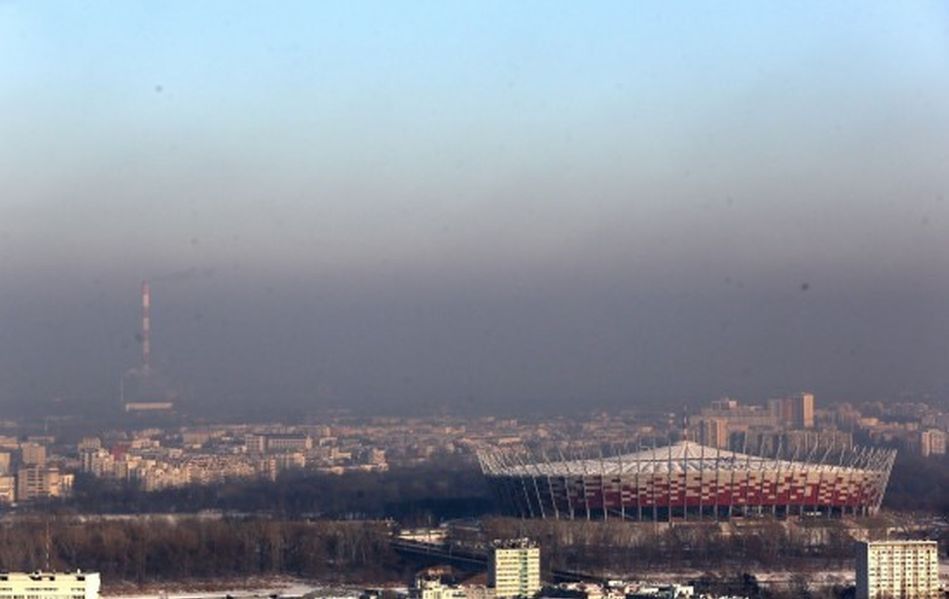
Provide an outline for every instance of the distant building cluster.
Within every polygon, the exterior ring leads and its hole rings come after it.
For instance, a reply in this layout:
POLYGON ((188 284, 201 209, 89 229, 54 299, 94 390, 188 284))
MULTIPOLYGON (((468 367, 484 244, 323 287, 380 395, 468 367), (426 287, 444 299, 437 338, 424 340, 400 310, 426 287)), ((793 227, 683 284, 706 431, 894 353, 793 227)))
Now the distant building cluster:
MULTIPOLYGON (((475 575, 456 584, 444 582, 440 568, 429 568, 417 577, 415 584, 408 592, 408 599, 576 599, 726 599, 722 596, 705 593, 697 593, 693 585, 674 582, 657 583, 641 581, 611 580, 604 582, 565 582, 557 584, 544 584, 541 565, 541 549, 538 543, 527 538, 496 540, 489 544, 487 556, 487 576, 475 575)), ((381 593, 366 592, 360 599, 380 599, 381 593)), ((400 538, 416 537, 421 531, 412 531, 409 537, 404 530, 400 538)))
POLYGON ((172 435, 158 428, 139 431, 130 438, 121 437, 104 442, 100 437, 85 438, 79 443, 78 450, 81 470, 95 476, 137 481, 146 492, 189 485, 219 483, 231 480, 263 477, 274 479, 283 471, 307 469, 327 473, 342 473, 349 470, 382 471, 388 468, 385 452, 373 447, 341 448, 332 435, 326 434, 314 439, 313 433, 328 431, 296 430, 302 427, 254 427, 239 425, 197 429, 183 428, 172 435))
MULTIPOLYGON (((728 397, 717 400, 690 415, 677 411, 595 413, 585 418, 552 417, 535 419, 431 417, 354 419, 345 415, 328 417, 323 423, 306 425, 244 424, 185 426, 169 423, 159 426, 135 418, 135 429, 106 431, 78 441, 64 442, 45 434, 14 434, 21 424, 0 422, 0 448, 0 504, 66 497, 72 488, 73 474, 80 471, 98 477, 135 482, 148 491, 258 477, 276 479, 282 472, 295 470, 334 474, 356 471, 384 471, 394 467, 409 467, 451 457, 472 460, 478 452, 501 450, 526 451, 546 462, 571 462, 570 455, 597 455, 609 446, 611 455, 631 455, 653 447, 663 447, 680 440, 706 447, 705 464, 710 450, 795 463, 809 463, 853 454, 858 447, 899 449, 933 460, 946 455, 949 414, 920 402, 844 404, 819 407, 812 393, 803 392, 768 399, 753 406, 728 397)), ((702 511, 729 502, 724 480, 716 485, 721 491, 700 493, 702 511)), ((813 500, 787 495, 780 485, 775 489, 777 510, 800 501, 802 512, 813 500)), ((870 504, 854 495, 846 500, 845 510, 857 512, 870 504)), ((620 513, 630 505, 639 510, 628 489, 621 497, 620 513)), ((769 494, 759 483, 751 483, 744 495, 769 494)), ((566 510, 586 510, 586 501, 572 498, 566 510)), ((833 488, 844 488, 855 476, 835 482, 833 488)), ((638 503, 651 508, 652 491, 638 503)), ((601 482, 585 482, 595 492, 601 482)), ((679 486, 669 492, 674 495, 684 483, 666 480, 679 486)), ((34 433, 38 427, 22 427, 34 433)), ((820 490, 830 488, 825 480, 820 490)))
POLYGON ((48 437, 33 437, 21 442, 14 437, 0 437, 0 505, 65 497, 71 493, 74 477, 72 473, 64 471, 61 461, 48 459, 47 450, 48 437))
MULTIPOLYGON (((342 419, 326 425, 237 424, 227 425, 157 427, 111 431, 83 438, 73 444, 59 443, 51 436, 31 437, 21 442, 16 436, 0 437, 0 502, 10 503, 65 496, 70 492, 75 472, 83 472, 96 477, 134 482, 146 491, 261 477, 274 479, 283 471, 300 470, 328 474, 342 474, 355 471, 374 472, 386 471, 392 466, 413 466, 443 457, 470 453, 470 445, 492 436, 494 419, 485 419, 477 429, 485 430, 484 436, 477 432, 471 435, 465 423, 440 419, 379 418, 360 422, 342 419)), ((17 430, 18 424, 8 421, 1 423, 4 428, 17 430)), ((505 428, 499 435, 510 435, 505 428)))
POLYGON ((846 402, 820 410, 816 408, 813 393, 799 393, 769 400, 763 405, 745 405, 734 399, 724 398, 701 410, 689 430, 689 437, 707 446, 739 451, 772 452, 810 447, 837 448, 853 445, 855 436, 864 444, 897 447, 924 457, 945 457, 949 423, 949 413, 920 402, 868 403, 858 409, 846 402))
POLYGON ((703 433, 703 427, 711 424, 724 426, 722 431, 713 426, 711 430, 717 434, 706 439, 702 443, 723 447, 727 445, 730 432, 746 432, 750 430, 802 430, 813 429, 815 425, 815 406, 813 394, 801 392, 790 396, 769 399, 766 406, 748 405, 741 405, 736 399, 726 398, 712 402, 711 406, 702 410, 699 431, 703 433))
MULTIPOLYGON (((539 545, 527 538, 517 539, 496 540, 490 546, 487 558, 487 577, 483 580, 477 577, 461 584, 446 584, 437 572, 426 572, 417 578, 415 586, 409 590, 408 599, 505 599, 530 598, 538 596, 543 588, 541 576, 541 555, 539 545)), ((411 538, 404 533, 401 538, 411 538)))
POLYGON ((847 427, 860 433, 875 443, 897 445, 922 457, 937 459, 946 456, 947 442, 949 435, 949 414, 920 402, 903 402, 888 404, 874 402, 857 409, 847 404, 836 407, 835 414, 841 427, 847 427))
POLYGON ((701 410, 699 416, 689 429, 689 437, 706 446, 736 451, 775 452, 781 449, 792 451, 800 448, 825 447, 841 448, 851 446, 853 442, 852 435, 828 426, 817 428, 814 394, 808 393, 798 393, 789 396, 769 399, 766 405, 743 405, 738 400, 727 398, 713 401, 710 406, 701 410))

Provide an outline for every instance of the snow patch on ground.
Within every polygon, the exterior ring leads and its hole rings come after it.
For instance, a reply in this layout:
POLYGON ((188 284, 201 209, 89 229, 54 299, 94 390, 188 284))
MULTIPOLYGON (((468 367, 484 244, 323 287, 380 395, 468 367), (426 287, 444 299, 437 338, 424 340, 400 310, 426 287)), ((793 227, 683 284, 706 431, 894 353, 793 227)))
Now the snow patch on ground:
POLYGON ((149 584, 142 588, 133 585, 105 588, 101 594, 107 599, 220 599, 229 595, 237 599, 265 599, 273 596, 282 597, 300 597, 304 596, 325 599, 345 598, 349 599, 358 597, 362 590, 379 585, 339 585, 322 582, 296 579, 242 580, 201 581, 161 584, 149 584))

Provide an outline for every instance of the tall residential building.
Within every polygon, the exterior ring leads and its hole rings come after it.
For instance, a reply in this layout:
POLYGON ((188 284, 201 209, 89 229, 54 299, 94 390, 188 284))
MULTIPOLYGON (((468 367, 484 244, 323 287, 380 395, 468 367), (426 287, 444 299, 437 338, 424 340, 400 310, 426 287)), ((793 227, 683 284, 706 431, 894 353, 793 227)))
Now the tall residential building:
POLYGON ((699 421, 698 434, 698 442, 704 446, 722 449, 727 449, 729 440, 728 427, 727 421, 722 418, 704 418, 699 421))
POLYGON ((11 475, 0 475, 0 505, 14 503, 16 500, 16 477, 11 475))
POLYGON ((768 405, 770 412, 782 426, 795 429, 803 429, 814 428, 814 394, 803 392, 788 396, 769 400, 768 405))
POLYGON ((513 539, 515 540, 495 541, 492 546, 488 563, 488 586, 494 589, 496 598, 527 597, 533 597, 541 591, 540 568, 540 549, 537 544, 527 539, 513 539))
POLYGON ((947 434, 941 430, 935 429, 931 429, 919 433, 919 452, 922 457, 927 457, 946 454, 947 438, 947 434))
POLYGON ((936 541, 881 541, 879 542, 862 542, 857 545, 856 568, 856 599, 906 598, 921 599, 940 597, 938 571, 938 549, 936 541))
POLYGON ((81 452, 85 450, 97 450, 102 448, 102 442, 100 438, 93 436, 83 437, 78 444, 77 449, 81 452))
POLYGON ((54 467, 34 466, 28 466, 18 469, 16 477, 16 501, 20 502, 66 496, 71 491, 74 475, 60 473, 59 469, 54 467))
POLYGON ((717 418, 725 421, 730 431, 744 431, 757 428, 769 428, 777 426, 779 419, 772 410, 760 406, 748 405, 740 405, 738 401, 730 398, 724 398, 712 402, 709 407, 701 409, 700 416, 704 418, 717 418))
POLYGON ((0 573, 0 599, 17 599, 27 597, 31 599, 99 599, 100 577, 99 573, 86 573, 78 571, 73 573, 50 573, 46 572, 20 573, 11 572, 5 573, 0 573))
POLYGON ((46 462, 46 447, 42 444, 31 442, 25 442, 20 445, 21 455, 21 461, 24 466, 43 466, 46 462))
POLYGON ((792 419, 794 428, 800 429, 813 428, 814 426, 815 399, 813 394, 804 392, 796 394, 791 397, 792 405, 792 419))

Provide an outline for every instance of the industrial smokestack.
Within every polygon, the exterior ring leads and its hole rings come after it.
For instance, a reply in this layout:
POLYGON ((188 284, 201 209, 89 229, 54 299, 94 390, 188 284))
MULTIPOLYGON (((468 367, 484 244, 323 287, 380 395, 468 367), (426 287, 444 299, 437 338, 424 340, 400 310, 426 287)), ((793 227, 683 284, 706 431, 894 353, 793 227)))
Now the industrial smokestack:
POLYGON ((144 372, 148 372, 150 368, 150 290, 148 281, 143 281, 141 289, 142 315, 141 327, 142 349, 142 367, 144 372))

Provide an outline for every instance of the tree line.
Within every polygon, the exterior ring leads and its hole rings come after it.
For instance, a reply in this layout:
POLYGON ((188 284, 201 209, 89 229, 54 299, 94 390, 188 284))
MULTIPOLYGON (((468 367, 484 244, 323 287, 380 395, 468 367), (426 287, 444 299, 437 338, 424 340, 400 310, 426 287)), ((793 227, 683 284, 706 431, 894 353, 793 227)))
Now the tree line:
POLYGON ((283 472, 275 481, 264 479, 230 481, 222 484, 195 485, 146 493, 132 482, 95 478, 85 474, 77 477, 73 497, 63 506, 81 513, 192 513, 202 510, 223 510, 236 512, 267 513, 283 518, 367 519, 394 518, 409 524, 436 523, 445 519, 480 516, 491 512, 494 508, 489 489, 480 471, 468 463, 453 459, 410 468, 396 468, 384 473, 354 472, 338 475, 296 471, 283 472))
POLYGON ((709 522, 673 525, 611 521, 590 521, 524 520, 509 518, 488 518, 483 521, 487 538, 528 537, 541 543, 545 566, 553 570, 579 571, 597 573, 618 573, 663 568, 673 565, 684 568, 726 571, 738 564, 747 567, 803 569, 819 561, 824 568, 851 568, 854 554, 854 538, 846 524, 833 519, 810 525, 768 520, 733 527, 709 522))
POLYGON ((401 579, 404 566, 389 546, 387 523, 372 521, 316 522, 257 519, 182 517, 159 516, 130 519, 88 519, 72 517, 19 518, 0 527, 0 571, 31 571, 51 568, 58 571, 79 569, 101 572, 104 581, 127 581, 141 584, 159 581, 242 577, 266 575, 289 575, 329 581, 369 582, 401 579))
POLYGON ((946 491, 949 487, 949 456, 934 456, 925 458, 908 451, 899 451, 891 473, 889 483, 884 496, 883 507, 900 511, 917 511, 945 515, 949 514, 949 495, 946 491))
MULTIPOLYGON (((487 515, 497 512, 492 495, 485 479, 476 465, 465 459, 456 457, 440 459, 421 466, 396 468, 386 472, 352 472, 339 475, 294 471, 283 472, 277 479, 236 480, 221 484, 191 486, 145 493, 136 483, 78 475, 74 495, 67 503, 69 507, 83 513, 107 513, 188 512, 210 509, 251 512, 267 512, 282 517, 293 518, 314 516, 339 519, 362 518, 393 518, 412 523, 435 522, 446 519, 487 515)), ((884 508, 896 511, 915 511, 949 515, 949 495, 943 492, 949 485, 949 458, 923 458, 902 450, 896 460, 884 498, 884 508)))

